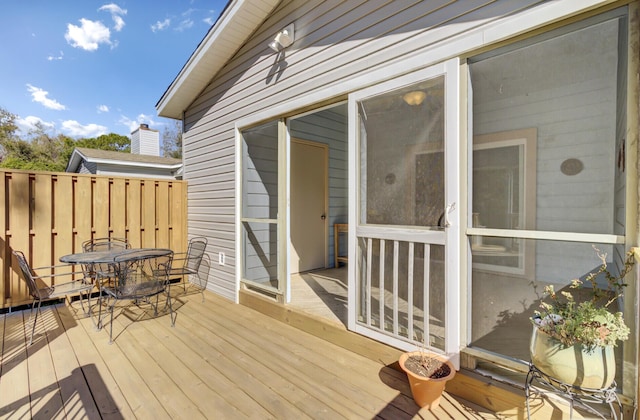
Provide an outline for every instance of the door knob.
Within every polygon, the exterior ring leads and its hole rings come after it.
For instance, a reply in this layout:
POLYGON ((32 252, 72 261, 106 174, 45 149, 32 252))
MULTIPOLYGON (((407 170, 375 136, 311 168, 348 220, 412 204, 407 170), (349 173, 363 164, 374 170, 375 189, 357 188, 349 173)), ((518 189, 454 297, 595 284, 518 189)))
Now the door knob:
POLYGON ((322 220, 325 220, 326 219, 326 215, 324 214, 322 214, 321 217, 322 220))

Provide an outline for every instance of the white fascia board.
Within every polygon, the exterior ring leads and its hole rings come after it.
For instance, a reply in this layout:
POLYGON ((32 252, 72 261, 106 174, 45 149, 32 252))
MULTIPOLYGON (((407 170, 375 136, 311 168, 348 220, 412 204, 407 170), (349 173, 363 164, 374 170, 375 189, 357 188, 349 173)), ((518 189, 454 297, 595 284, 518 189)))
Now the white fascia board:
POLYGON ((224 12, 188 60, 156 105, 159 116, 177 119, 181 119, 183 110, 192 102, 256 29, 267 17, 280 0, 231 0, 224 12))
POLYGON ((182 163, 171 164, 167 164, 144 162, 126 161, 120 160, 93 158, 85 159, 88 162, 99 164, 104 164, 124 166, 137 167, 149 167, 163 169, 178 169, 182 167, 182 163))
POLYGON ((67 172, 76 172, 76 171, 83 159, 87 160, 86 159, 86 157, 80 152, 76 149, 74 149, 65 170, 67 172))

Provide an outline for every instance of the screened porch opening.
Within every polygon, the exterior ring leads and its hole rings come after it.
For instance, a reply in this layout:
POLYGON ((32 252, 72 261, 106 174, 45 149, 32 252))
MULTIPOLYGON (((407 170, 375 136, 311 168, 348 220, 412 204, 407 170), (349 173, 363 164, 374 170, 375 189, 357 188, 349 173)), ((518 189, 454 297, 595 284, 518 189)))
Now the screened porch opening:
MULTIPOLYGON (((529 344, 532 328, 529 318, 539 306, 544 285, 552 284, 558 292, 569 286, 573 279, 582 278, 601 265, 593 246, 605 253, 609 267, 620 266, 627 247, 625 225, 627 172, 625 166, 626 133, 627 27, 626 9, 618 9, 602 15, 484 55, 470 61, 473 124, 472 151, 471 216, 467 230, 472 255, 470 334, 469 346, 524 364, 529 361, 529 344)), ((617 383, 624 394, 634 389, 637 370, 634 359, 637 337, 633 337, 616 348, 619 365, 617 383)), ((636 297, 630 295, 623 300, 631 305, 636 297)))

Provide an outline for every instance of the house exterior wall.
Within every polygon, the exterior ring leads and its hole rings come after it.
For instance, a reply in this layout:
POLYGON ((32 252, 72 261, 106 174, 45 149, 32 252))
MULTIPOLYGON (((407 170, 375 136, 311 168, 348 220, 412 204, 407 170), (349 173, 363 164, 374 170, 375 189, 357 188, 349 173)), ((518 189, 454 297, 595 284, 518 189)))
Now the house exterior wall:
POLYGON ((207 235, 211 253, 226 253, 226 264, 213 270, 209 284, 213 290, 230 299, 235 299, 235 126, 237 122, 257 115, 267 119, 292 114, 296 108, 331 99, 344 99, 347 93, 397 75, 387 73, 386 68, 401 69, 406 72, 473 51, 500 40, 503 35, 546 24, 611 2, 607 1, 567 2, 561 5, 542 1, 456 2, 393 2, 363 1, 359 2, 290 0, 282 2, 184 113, 184 146, 185 178, 189 181, 189 235, 207 235), (295 43, 284 52, 284 63, 276 59, 275 54, 267 45, 275 34, 291 22, 295 22, 295 43))
POLYGON ((119 176, 123 176, 143 178, 166 179, 176 179, 172 171, 155 168, 147 167, 143 169, 136 167, 128 167, 120 165, 116 165, 101 163, 96 165, 96 174, 102 175, 119 176))
POLYGON ((78 173, 85 174, 96 174, 97 172, 97 165, 96 163, 88 162, 83 160, 81 164, 78 169, 78 173))

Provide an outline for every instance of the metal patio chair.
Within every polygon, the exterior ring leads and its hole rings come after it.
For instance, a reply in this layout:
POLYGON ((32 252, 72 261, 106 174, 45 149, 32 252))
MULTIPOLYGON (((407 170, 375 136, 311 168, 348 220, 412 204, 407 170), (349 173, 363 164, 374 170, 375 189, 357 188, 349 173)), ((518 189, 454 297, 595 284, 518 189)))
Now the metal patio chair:
MULTIPOLYGON (((55 274, 42 275, 38 275, 30 266, 26 258, 22 252, 13 250, 13 254, 18 262, 23 275, 23 278, 27 284, 30 296, 33 298, 30 314, 29 322, 33 316, 33 310, 37 301, 37 309, 33 321, 31 334, 28 345, 32 344, 40 308, 43 301, 63 298, 67 298, 71 295, 77 294, 90 293, 95 285, 84 282, 84 276, 80 279, 65 283, 49 285, 43 279, 53 279, 57 277, 81 274, 76 272, 55 273, 56 268, 69 267, 69 265, 62 265, 42 267, 36 268, 35 270, 50 270, 55 274)), ((85 313, 84 306, 81 300, 81 304, 85 313)))
MULTIPOLYGON (((130 249, 131 247, 127 239, 121 238, 113 238, 106 237, 102 238, 97 238, 88 240, 82 243, 83 252, 95 252, 119 250, 130 249)), ((85 281, 88 283, 96 284, 99 290, 100 286, 97 282, 96 272, 101 271, 103 279, 107 280, 114 275, 108 276, 109 268, 106 264, 87 264, 82 266, 82 269, 85 274, 85 281)), ((88 305, 91 306, 91 294, 88 294, 88 305)))
POLYGON ((82 247, 84 252, 102 251, 108 251, 116 249, 127 249, 131 248, 130 244, 127 239, 119 238, 95 238, 97 239, 88 240, 82 243, 82 247))
POLYGON ((202 295, 202 300, 204 303, 204 289, 206 288, 206 284, 200 276, 199 271, 206 248, 207 244, 207 239, 203 237, 194 237, 189 242, 187 252, 174 254, 174 258, 172 263, 172 267, 169 273, 170 278, 173 277, 180 276, 183 284, 184 290, 186 294, 187 282, 184 276, 194 276, 197 280, 197 287, 199 288, 202 295))
MULTIPOLYGON (((158 306, 160 294, 166 295, 165 308, 169 307, 171 326, 176 325, 168 287, 169 281, 168 273, 171 268, 173 253, 169 250, 163 255, 149 255, 147 250, 140 250, 140 253, 133 253, 115 258, 113 263, 109 264, 109 276, 113 275, 112 282, 99 282, 101 286, 98 321, 98 327, 102 328, 102 318, 103 298, 111 301, 107 303, 110 316, 110 345, 113 341, 112 335, 113 331, 114 308, 117 301, 129 300, 138 305, 145 303, 150 304, 154 311, 154 316, 158 316, 158 306)), ((102 277, 102 272, 98 271, 97 275, 102 277)))

